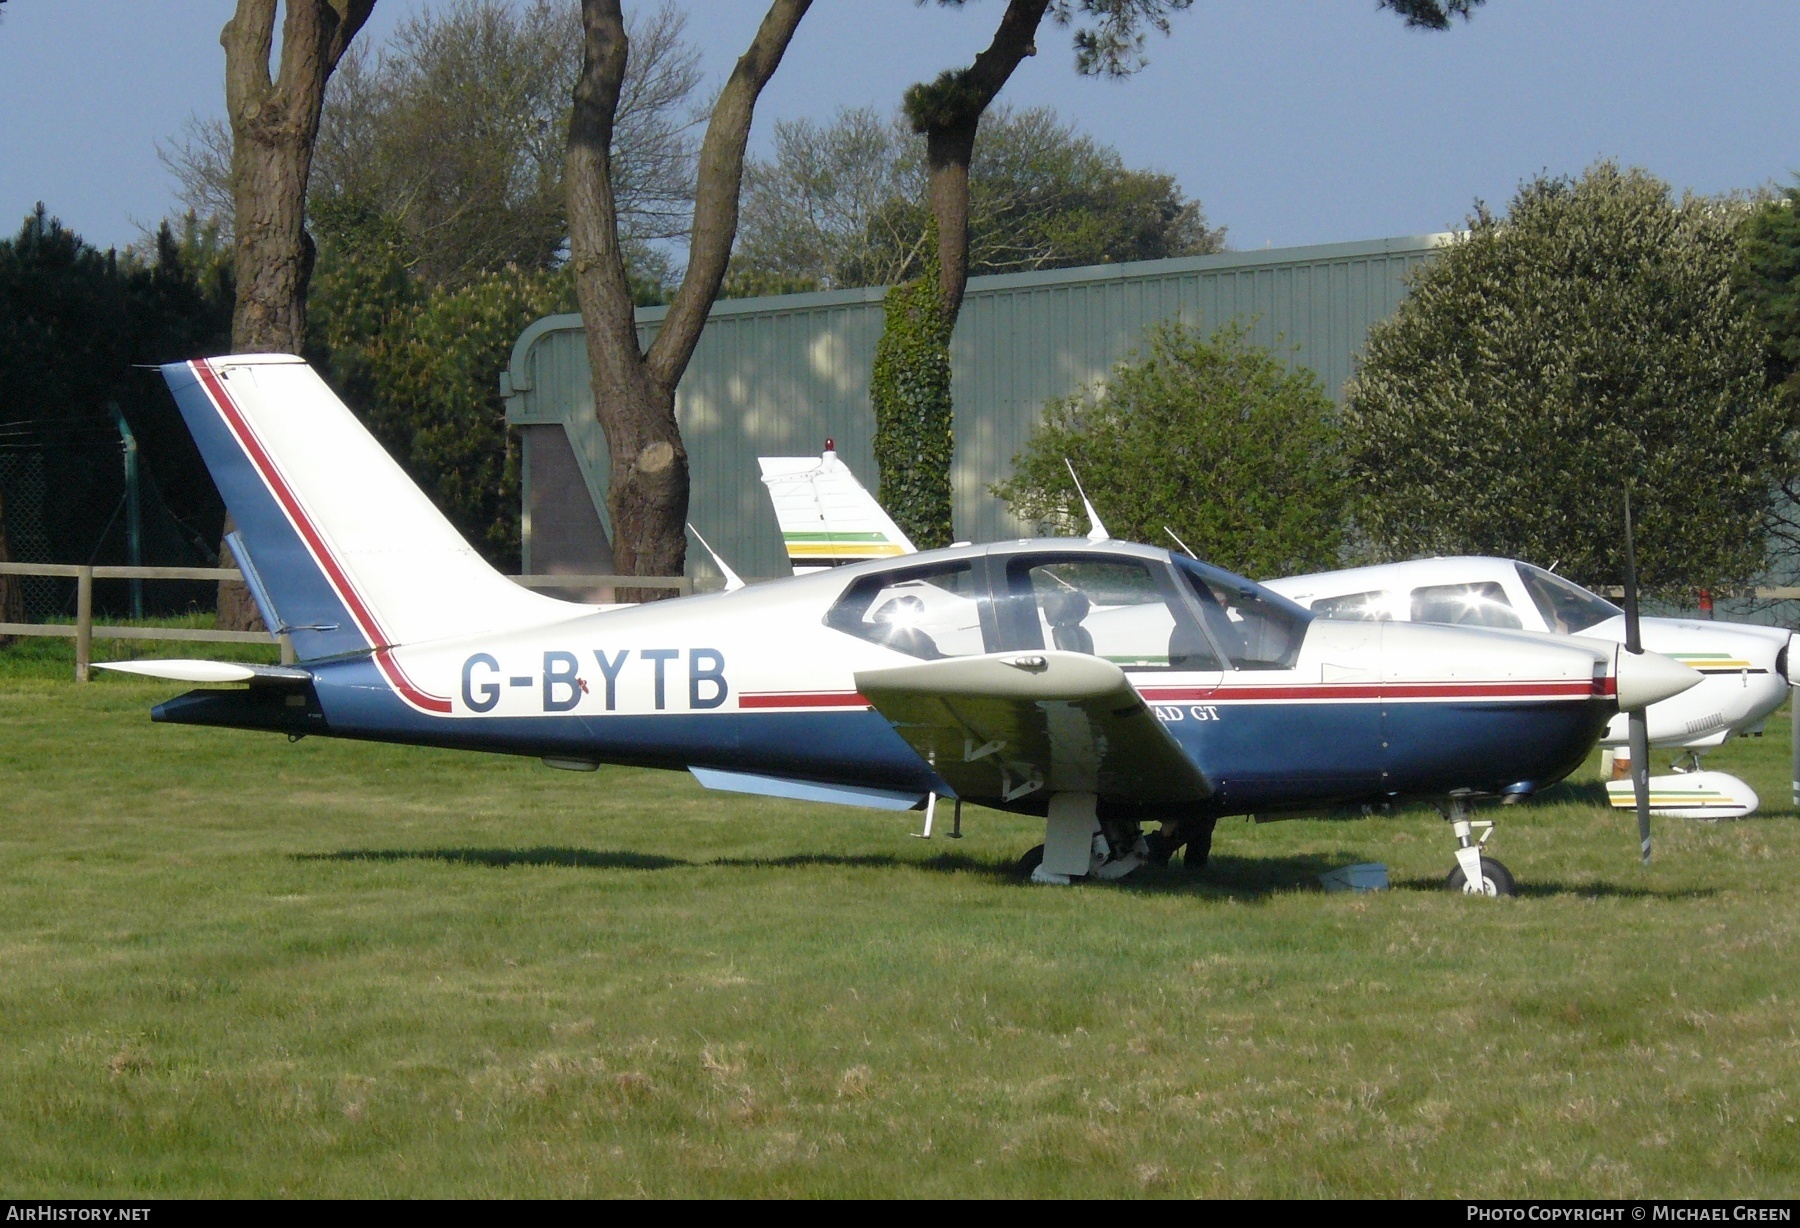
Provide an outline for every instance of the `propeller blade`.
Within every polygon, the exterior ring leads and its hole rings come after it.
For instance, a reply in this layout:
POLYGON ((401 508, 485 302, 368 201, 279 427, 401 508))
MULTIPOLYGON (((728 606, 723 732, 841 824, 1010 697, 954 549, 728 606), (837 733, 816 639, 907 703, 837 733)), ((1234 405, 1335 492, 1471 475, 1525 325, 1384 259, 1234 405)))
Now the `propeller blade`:
POLYGON ((1647 865, 1651 860, 1650 804, 1649 799, 1649 751, 1646 710, 1641 708, 1630 712, 1628 719, 1629 741, 1633 787, 1635 798, 1642 862, 1647 865))
POLYGON ((1631 509, 1630 490, 1628 485, 1624 495, 1624 542, 1625 564, 1624 589, 1624 612, 1626 632, 1625 648, 1631 653, 1640 654, 1644 651, 1641 639, 1638 590, 1635 559, 1633 527, 1631 509))
MULTIPOLYGON (((1649 786, 1649 753, 1646 705, 1632 709, 1627 717, 1632 776, 1643 864, 1650 864, 1651 844, 1649 786)), ((1640 656, 1645 652, 1642 643, 1630 492, 1629 484, 1624 490, 1624 541, 1625 569, 1624 584, 1625 648, 1629 653, 1640 656)))

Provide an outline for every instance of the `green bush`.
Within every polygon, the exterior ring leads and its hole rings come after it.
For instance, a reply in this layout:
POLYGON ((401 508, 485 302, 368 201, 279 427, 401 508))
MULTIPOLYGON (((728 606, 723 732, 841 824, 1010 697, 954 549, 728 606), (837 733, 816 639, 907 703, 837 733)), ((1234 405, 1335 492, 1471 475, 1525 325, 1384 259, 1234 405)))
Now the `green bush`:
POLYGON ((517 571, 520 554, 519 456, 516 439, 507 428, 497 382, 520 332, 534 319, 573 307, 568 272, 524 271, 510 267, 478 275, 455 287, 426 287, 408 274, 397 231, 371 216, 356 216, 325 232, 309 305, 311 353, 354 411, 475 548, 503 571, 517 571))
POLYGON ((993 488, 1018 517, 1059 533, 1086 532, 1085 516, 1064 459, 1072 463, 1113 536, 1168 546, 1167 525, 1205 559, 1249 576, 1272 577, 1333 566, 1343 539, 1346 492, 1332 403, 1310 369, 1288 367, 1267 350, 1248 343, 1244 325, 1234 323, 1207 335, 1173 320, 1148 329, 1144 347, 1116 366, 1102 386, 1047 404, 1043 422, 1014 461, 1013 476, 993 488))
POLYGON ((1633 486, 1640 575, 1645 583, 1672 590, 1744 582, 1762 567, 1772 470, 1789 418, 1765 381, 1763 332, 1732 292, 1745 207, 1730 201, 1674 199, 1667 184, 1640 170, 1602 162, 1577 179, 1541 178, 1521 187, 1504 218, 1478 209, 1467 233, 1421 272, 1396 315, 1371 330, 1362 365, 1345 392, 1345 443, 1360 499, 1358 519, 1385 558, 1440 553, 1499 554, 1551 565, 1586 584, 1616 583, 1621 576, 1622 489, 1633 486))

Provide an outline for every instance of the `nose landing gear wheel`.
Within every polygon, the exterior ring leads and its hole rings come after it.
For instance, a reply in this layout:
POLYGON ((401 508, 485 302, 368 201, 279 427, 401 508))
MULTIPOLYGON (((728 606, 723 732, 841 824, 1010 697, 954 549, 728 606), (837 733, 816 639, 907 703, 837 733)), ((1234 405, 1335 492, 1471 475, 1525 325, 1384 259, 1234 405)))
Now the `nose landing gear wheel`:
POLYGON ((1045 846, 1040 844, 1027 851, 1015 865, 1014 873, 1021 881, 1030 881, 1034 872, 1042 865, 1045 852, 1045 846))
POLYGON ((1504 864, 1483 856, 1480 860, 1481 882, 1477 884, 1470 884, 1461 866, 1454 869, 1446 879, 1446 888, 1452 892, 1493 897, 1512 897, 1516 892, 1513 877, 1504 864))

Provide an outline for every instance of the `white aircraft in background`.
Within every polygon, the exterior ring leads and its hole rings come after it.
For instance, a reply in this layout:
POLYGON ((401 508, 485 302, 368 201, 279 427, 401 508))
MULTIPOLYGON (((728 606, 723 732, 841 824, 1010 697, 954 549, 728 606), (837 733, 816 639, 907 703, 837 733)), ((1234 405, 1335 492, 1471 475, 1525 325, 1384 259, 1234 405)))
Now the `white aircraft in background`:
MULTIPOLYGON (((1687 770, 1651 779, 1652 811, 1672 817, 1737 818, 1755 811, 1759 800, 1747 784, 1725 773, 1700 770, 1700 756, 1732 737, 1760 734, 1767 717, 1787 698, 1790 688, 1790 630, 1750 624, 1650 617, 1642 619, 1643 646, 1688 665, 1703 675, 1701 684, 1645 710, 1650 746, 1684 751, 1687 770)), ((1465 556, 1432 558, 1279 579, 1265 585, 1326 618, 1368 621, 1417 622, 1545 631, 1615 642, 1625 639, 1623 610, 1599 595, 1531 564, 1511 559, 1465 556)), ((1600 744, 1614 751, 1627 745, 1626 717, 1622 714, 1610 724, 1600 744)), ((1609 783, 1610 802, 1622 810, 1633 805, 1629 781, 1609 783)))
MULTIPOLYGON (((1747 624, 1666 618, 1642 618, 1643 647, 1687 664, 1703 676, 1701 684, 1645 710, 1650 746, 1684 751, 1687 770, 1651 779, 1651 809, 1659 815, 1710 819, 1742 817, 1754 812, 1760 801, 1748 784, 1726 773, 1701 770, 1700 756, 1734 736, 1759 734, 1767 717, 1784 702, 1790 689, 1789 630, 1747 624)), ((1267 581, 1265 586, 1325 618, 1356 621, 1413 622, 1545 632, 1624 643, 1626 632, 1622 608, 1587 589, 1526 562, 1491 557, 1456 557, 1419 560, 1267 581)), ((850 547, 880 551, 882 557, 915 549, 830 447, 821 458, 759 458, 796 573, 826 565, 819 556, 850 547)), ((1628 758, 1628 717, 1622 712, 1609 725, 1600 743, 1622 763, 1628 758)), ((1616 809, 1630 809, 1635 804, 1630 780, 1609 782, 1609 800, 1616 809)))

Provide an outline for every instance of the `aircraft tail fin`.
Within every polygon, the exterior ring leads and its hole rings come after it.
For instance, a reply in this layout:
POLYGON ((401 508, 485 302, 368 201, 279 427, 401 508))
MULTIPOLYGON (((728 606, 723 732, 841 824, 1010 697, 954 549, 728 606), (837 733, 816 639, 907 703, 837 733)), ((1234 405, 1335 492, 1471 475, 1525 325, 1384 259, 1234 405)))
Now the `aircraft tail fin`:
POLYGON ((838 457, 830 440, 819 457, 758 457, 762 480, 768 486, 792 570, 798 575, 852 562, 916 553, 914 545, 838 457))
POLYGON ((162 372, 237 527, 230 544, 268 626, 291 635, 299 658, 305 660, 555 621, 586 609, 519 588, 478 555, 306 362, 292 355, 240 355, 164 365, 162 372))

